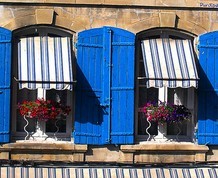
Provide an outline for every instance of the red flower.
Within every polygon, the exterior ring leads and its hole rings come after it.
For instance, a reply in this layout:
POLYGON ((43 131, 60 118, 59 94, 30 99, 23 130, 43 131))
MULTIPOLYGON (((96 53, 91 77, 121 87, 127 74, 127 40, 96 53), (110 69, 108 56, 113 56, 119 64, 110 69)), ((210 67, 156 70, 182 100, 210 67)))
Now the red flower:
POLYGON ((177 105, 171 104, 164 102, 157 103, 147 102, 144 107, 141 109, 143 113, 144 113, 147 120, 150 121, 162 123, 164 122, 171 123, 176 122, 180 122, 184 120, 187 120, 191 118, 191 113, 188 108, 187 108, 183 105, 177 105))
POLYGON ((18 105, 20 112, 20 113, 22 116, 26 116, 30 118, 34 118, 47 121, 47 120, 51 119, 55 119, 57 116, 62 114, 65 115, 69 115, 69 113, 71 110, 69 106, 66 106, 58 102, 57 102, 50 100, 38 99, 35 101, 23 101, 23 103, 19 104, 18 105))

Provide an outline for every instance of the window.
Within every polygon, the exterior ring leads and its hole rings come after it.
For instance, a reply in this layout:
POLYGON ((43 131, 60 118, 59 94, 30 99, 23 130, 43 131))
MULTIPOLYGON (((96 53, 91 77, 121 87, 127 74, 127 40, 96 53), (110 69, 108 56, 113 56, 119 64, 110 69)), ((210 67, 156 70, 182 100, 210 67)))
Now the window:
POLYGON ((73 34, 65 30, 47 26, 31 26, 14 31, 13 36, 14 43, 13 48, 13 55, 12 80, 12 103, 13 107, 12 116, 12 140, 24 139, 26 135, 24 128, 30 133, 30 139, 49 140, 70 140, 72 131, 73 105, 74 107, 72 85, 73 79, 66 83, 65 76, 68 75, 73 78, 74 74, 71 74, 73 65, 72 47, 71 43, 73 34), (18 103, 21 103, 26 100, 31 101, 38 99, 38 98, 42 98, 45 100, 52 100, 71 107, 71 113, 67 116, 59 116, 54 120, 50 120, 46 122, 40 121, 33 119, 28 119, 29 123, 25 128, 26 122, 18 111, 18 103), (33 55, 38 56, 32 58, 23 56, 24 46, 29 44, 32 48, 27 52, 29 56, 33 55), (43 75, 45 70, 48 70, 51 77, 47 80, 39 75, 43 75), (28 66, 28 68, 24 65, 31 63, 36 64, 36 60, 40 61, 40 65, 36 65, 37 67, 28 66), (70 50, 69 56, 65 55, 66 51, 63 51, 64 46, 68 46, 66 50, 70 50), (69 58, 69 62, 65 66, 64 58, 69 58), (62 71, 64 79, 58 79, 59 75, 62 71), (70 91, 60 86, 71 86, 70 91), (54 58, 56 63, 51 65, 52 59, 49 58, 54 58), (47 51, 43 53, 44 48, 42 48, 47 45, 47 51), (27 79, 22 79, 23 72, 27 79), (42 60, 42 54, 46 54, 42 60), (67 70, 66 66, 72 69, 67 70), (49 64, 46 69, 45 64, 49 64), (53 53, 57 56, 52 57, 53 53), (27 68, 24 70, 19 68, 27 68), (67 38, 67 41, 62 39, 67 38), (24 45, 22 47, 22 41, 24 45), (36 75, 33 78, 32 75, 36 75), (52 52, 52 48, 54 48, 52 52))
MULTIPOLYGON (((176 57, 182 54, 188 58, 187 56, 194 59, 193 50, 191 42, 193 39, 193 35, 189 35, 186 33, 168 29, 153 29, 138 34, 137 55, 137 81, 136 104, 137 108, 136 117, 136 134, 139 141, 145 140, 160 141, 193 141, 194 137, 194 131, 196 114, 196 94, 197 80, 198 78, 196 70, 195 61, 191 65, 195 74, 186 79, 182 74, 180 79, 177 74, 180 69, 181 71, 181 64, 182 57, 176 57), (187 122, 167 124, 166 126, 153 122, 147 130, 149 124, 146 119, 145 115, 141 112, 140 108, 144 106, 148 101, 155 102, 165 102, 185 106, 192 112, 192 119, 187 122), (184 47, 185 42, 189 42, 190 50, 186 51, 187 46, 184 47), (175 77, 170 76, 171 68, 176 73, 175 77), (184 52, 179 52, 181 47, 185 48, 184 52), (156 70, 159 67, 160 72, 156 70), (155 66, 155 63, 160 66, 155 66), (150 67, 149 64, 149 58, 150 60, 150 67), (166 62, 172 62, 170 64, 166 62), (185 54, 190 53, 191 55, 185 54)), ((188 60, 188 59, 183 60, 187 63, 191 63, 184 60, 188 60)), ((190 70, 190 66, 186 68, 190 70)))

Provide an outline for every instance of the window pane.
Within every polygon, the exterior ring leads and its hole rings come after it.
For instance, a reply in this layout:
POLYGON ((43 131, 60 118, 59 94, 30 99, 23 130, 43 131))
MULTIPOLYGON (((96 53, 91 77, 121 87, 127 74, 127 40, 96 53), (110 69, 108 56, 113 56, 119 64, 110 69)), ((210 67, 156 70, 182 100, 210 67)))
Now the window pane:
POLYGON ((178 135, 176 134, 183 135, 187 135, 187 123, 185 122, 183 123, 177 123, 179 124, 175 123, 167 124, 167 135, 178 135))
MULTIPOLYGON (((150 88, 140 87, 139 92, 139 107, 143 107, 144 106, 146 102, 150 101, 153 102, 157 102, 158 100, 158 89, 156 88, 150 88)), ((146 130, 147 129, 149 125, 146 119, 146 118, 143 113, 139 112, 138 119, 138 134, 141 135, 147 135, 146 130)), ((157 124, 155 123, 151 123, 151 127, 148 130, 148 132, 152 135, 157 135, 157 124)))
MULTIPOLYGON (((18 90, 17 102, 18 104, 21 103, 26 100, 31 101, 32 101, 36 100, 37 96, 37 94, 36 90, 21 89, 23 90, 18 90)), ((23 117, 20 113, 18 109, 17 108, 17 113, 16 126, 16 130, 19 132, 23 132, 24 130, 24 126, 27 124, 23 117)), ((36 120, 35 119, 27 118, 27 119, 29 123, 26 128, 27 131, 29 132, 33 132, 35 131, 35 127, 36 123, 35 125, 36 120)))
MULTIPOLYGON (((46 132, 57 132, 55 131, 62 132, 66 132, 66 121, 67 117, 62 115, 60 116, 59 116, 54 120, 50 120, 46 122, 46 132)), ((62 103, 62 104, 67 105, 67 91, 65 90, 47 90, 46 93, 46 98, 47 100, 51 100, 62 103)))
MULTIPOLYGON (((146 129, 147 129, 149 125, 146 119, 146 118, 143 113, 139 113, 138 126, 138 134, 141 135, 149 135, 146 133, 146 129)), ((157 135, 158 131, 157 133, 157 123, 152 122, 151 125, 151 126, 147 131, 152 135, 157 135)))
MULTIPOLYGON (((184 88, 179 88, 171 89, 173 88, 168 88, 168 102, 171 103, 181 105, 185 105, 187 108, 187 95, 188 89, 184 88)), ((167 135, 177 135, 179 132, 179 135, 187 135, 187 125, 186 120, 185 122, 179 123, 175 123, 167 124, 167 135)))

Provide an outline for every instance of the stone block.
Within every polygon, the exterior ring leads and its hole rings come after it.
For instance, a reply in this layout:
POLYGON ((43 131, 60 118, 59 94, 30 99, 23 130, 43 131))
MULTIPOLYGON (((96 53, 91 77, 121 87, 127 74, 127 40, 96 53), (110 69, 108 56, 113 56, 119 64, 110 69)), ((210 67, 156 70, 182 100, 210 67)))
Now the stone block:
POLYGON ((147 11, 141 10, 137 10, 137 14, 140 20, 148 20, 154 18, 159 18, 159 11, 155 10, 145 10, 147 11))
POLYGON ((85 160, 87 162, 117 162, 117 160, 119 160, 120 155, 119 150, 118 148, 111 145, 111 146, 100 147, 94 146, 89 146, 88 152, 86 153, 85 160))
POLYGON ((159 14, 160 18, 160 26, 163 27, 175 27, 176 23, 176 15, 175 13, 167 12, 162 12, 159 14))
POLYGON ((176 7, 174 6, 179 7, 186 7, 186 1, 188 0, 161 0, 157 2, 156 1, 156 5, 167 6, 173 6, 176 7))
POLYGON ((209 148, 209 152, 208 150, 206 157, 206 160, 212 162, 218 162, 218 146, 210 146, 209 148))
MULTIPOLYGON (((120 10, 115 8, 106 9, 108 8, 92 8, 90 11, 90 17, 92 20, 97 19, 115 19, 119 18, 118 16, 118 12, 122 12, 124 10, 120 10)), ((89 14, 85 14, 88 16, 89 16, 89 14)))
POLYGON ((73 156, 73 162, 83 162, 85 159, 84 153, 74 153, 73 156))
POLYGON ((10 158, 10 156, 9 151, 2 151, 4 152, 0 152, 0 160, 9 160, 10 158))
POLYGON ((104 4, 104 0, 76 0, 76 4, 104 4))
POLYGON ((60 26, 65 28, 70 29, 70 28, 72 25, 73 21, 71 19, 63 18, 65 17, 56 16, 56 20, 55 25, 60 26))
POLYGON ((131 24, 136 22, 139 21, 139 16, 138 18, 137 12, 133 11, 118 11, 117 16, 117 24, 128 26, 131 24))
POLYGON ((195 161, 198 162, 204 162, 206 160, 206 156, 205 153, 196 153, 195 156, 195 161))
POLYGON ((31 6, 27 8, 21 7, 12 8, 11 10, 13 11, 13 14, 15 18, 19 18, 27 16, 35 15, 36 7, 31 6))
POLYGON ((132 24, 127 27, 127 31, 128 30, 134 33, 137 33, 141 31, 145 31, 144 30, 156 27, 159 27, 160 25, 160 21, 159 17, 155 17, 150 19, 145 19, 132 24))
POLYGON ((108 4, 121 5, 132 5, 136 2, 133 0, 104 0, 104 4, 108 4))
POLYGON ((16 153, 12 152, 11 155, 11 160, 29 161, 58 161, 73 162, 74 158, 73 159, 73 155, 68 154, 58 153, 53 154, 45 153, 44 154, 37 152, 39 153, 34 152, 36 153, 27 153, 27 152, 22 154, 19 152, 20 153, 14 152, 16 153))
POLYGON ((112 19, 108 18, 109 19, 94 19, 92 23, 91 24, 91 28, 95 28, 105 26, 111 26, 116 27, 116 19, 112 19))
POLYGON ((37 24, 52 24, 54 14, 54 10, 52 9, 37 9, 36 12, 36 20, 37 24))
POLYGON ((4 25, 9 23, 14 16, 13 15, 11 8, 5 8, 2 6, 0 6, 0 26, 4 26, 4 25))
POLYGON ((147 1, 143 0, 138 0, 134 2, 134 5, 138 5, 151 6, 155 6, 156 4, 156 0, 155 1, 153 0, 145 0, 147 1))
POLYGON ((210 31, 217 31, 218 29, 218 22, 215 22, 211 24, 210 31))
POLYGON ((36 20, 35 15, 29 15, 31 16, 27 16, 19 18, 15 18, 9 22, 9 23, 4 26, 6 28, 12 30, 26 26, 27 26, 31 25, 36 24, 36 20))
POLYGON ((62 3, 66 4, 64 3, 71 4, 75 4, 76 0, 44 0, 44 3, 57 3, 57 4, 59 3, 64 4, 62 3))
POLYGON ((193 33, 198 35, 203 34, 207 32, 208 32, 208 30, 201 26, 197 25, 196 25, 193 30, 194 31, 190 31, 193 32, 193 33))
POLYGON ((120 156, 119 160, 116 161, 120 163, 124 163, 133 164, 134 162, 134 154, 132 153, 128 153, 120 152, 120 156))
POLYGON ((79 16, 81 17, 79 18, 76 17, 73 22, 70 28, 72 30, 76 32, 82 31, 83 30, 90 29, 91 27, 91 25, 88 17, 84 16, 83 17, 79 16))
POLYGON ((195 27, 195 23, 188 21, 180 19, 178 21, 178 26, 176 26, 180 29, 186 30, 187 31, 194 32, 195 27))

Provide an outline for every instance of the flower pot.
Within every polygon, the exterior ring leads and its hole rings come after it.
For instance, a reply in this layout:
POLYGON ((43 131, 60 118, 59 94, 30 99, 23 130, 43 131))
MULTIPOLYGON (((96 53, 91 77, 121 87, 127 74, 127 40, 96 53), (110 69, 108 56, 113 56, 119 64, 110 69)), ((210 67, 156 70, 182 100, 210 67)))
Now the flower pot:
POLYGON ((45 125, 46 121, 37 119, 36 122, 36 127, 35 132, 32 136, 32 137, 34 140, 38 140, 42 141, 47 139, 48 136, 46 135, 44 131, 45 131, 45 125))
POLYGON ((167 134, 167 123, 161 123, 159 124, 158 125, 158 135, 163 135, 165 137, 167 134))

